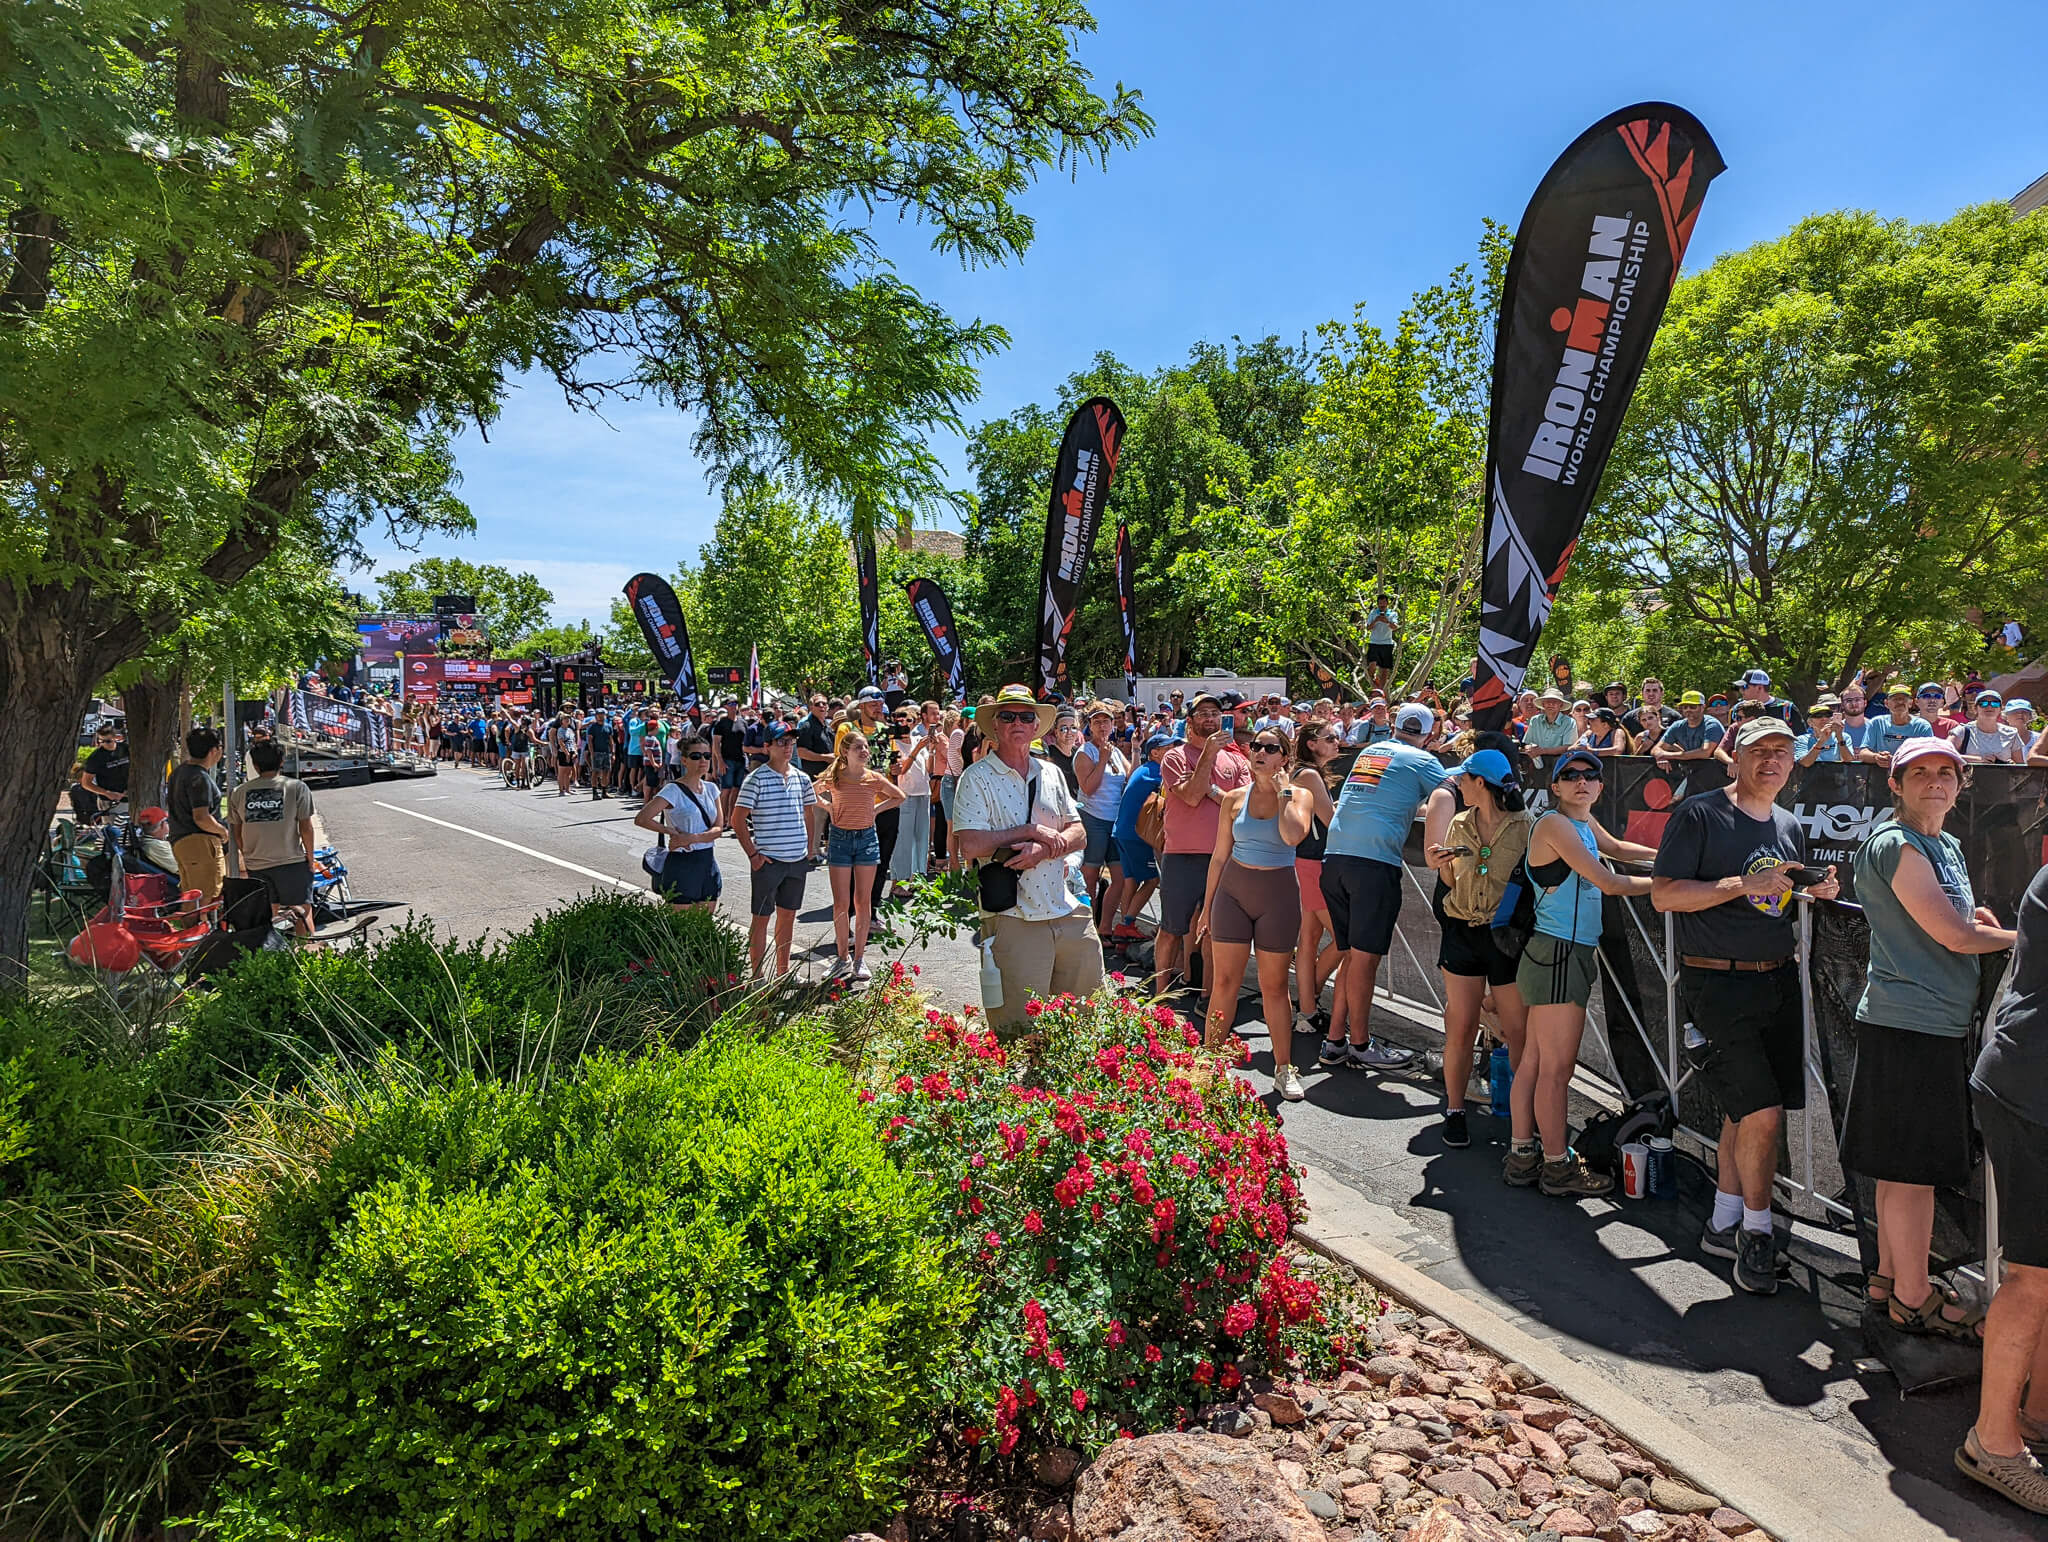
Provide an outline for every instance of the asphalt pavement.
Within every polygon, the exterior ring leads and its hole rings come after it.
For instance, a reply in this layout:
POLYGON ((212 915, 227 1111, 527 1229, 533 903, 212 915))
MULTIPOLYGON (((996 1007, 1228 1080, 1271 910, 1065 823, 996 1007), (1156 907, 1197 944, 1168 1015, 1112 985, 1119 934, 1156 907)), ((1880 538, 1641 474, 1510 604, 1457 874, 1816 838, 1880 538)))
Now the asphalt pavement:
MULTIPOLYGON (((1440 1281, 1489 1301, 1502 1314, 1798 1491, 1852 1532, 1885 1541, 1948 1537, 1984 1542, 2048 1539, 2048 1525, 1976 1489, 1954 1471, 1950 1454, 1975 1413, 1975 1384, 1903 1398, 1888 1372, 1860 1367, 1860 1274, 1851 1239, 1802 1225, 1793 1234, 1793 1279, 1770 1299, 1735 1292, 1726 1265, 1697 1248, 1711 1185, 1702 1171, 1683 1162, 1678 1201, 1554 1200, 1500 1183, 1507 1128, 1473 1097, 1472 1147, 1449 1151, 1437 1135, 1441 1087, 1429 1056, 1441 1035, 1423 1005, 1383 1001, 1374 1030, 1425 1052, 1407 1073, 1307 1072, 1308 1101, 1279 1107, 1293 1156, 1358 1191, 1380 1207, 1385 1232, 1373 1240, 1440 1281)), ((319 791, 321 822, 347 862, 354 896, 394 915, 412 908, 460 939, 519 928, 539 913, 597 885, 646 891, 639 858, 651 839, 631 825, 637 802, 504 788, 495 775, 449 770, 435 778, 319 791)), ((953 1007, 977 999, 977 957, 964 937, 909 954, 932 998, 953 1007)), ((800 966, 822 971, 832 962, 830 896, 824 870, 814 872, 796 932, 800 966)), ((1253 997, 1244 1000, 1239 1031, 1253 1053, 1248 1076, 1270 1098, 1271 1049, 1253 997)), ((725 881, 724 910, 745 925, 746 864, 734 840, 716 845, 725 881)), ((1313 1063, 1314 1042, 1301 1041, 1300 1059, 1313 1063)))

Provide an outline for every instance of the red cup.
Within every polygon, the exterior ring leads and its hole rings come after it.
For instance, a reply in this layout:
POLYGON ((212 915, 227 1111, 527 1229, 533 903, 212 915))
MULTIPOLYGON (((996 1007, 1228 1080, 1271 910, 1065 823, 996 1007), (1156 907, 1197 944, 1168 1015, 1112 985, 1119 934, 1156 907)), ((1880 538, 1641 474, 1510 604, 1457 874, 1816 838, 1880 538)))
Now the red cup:
POLYGON ((1622 1173, 1622 1193, 1630 1199, 1644 1199, 1649 1192, 1648 1169, 1648 1149, 1646 1144, 1631 1142, 1620 1146, 1622 1173))

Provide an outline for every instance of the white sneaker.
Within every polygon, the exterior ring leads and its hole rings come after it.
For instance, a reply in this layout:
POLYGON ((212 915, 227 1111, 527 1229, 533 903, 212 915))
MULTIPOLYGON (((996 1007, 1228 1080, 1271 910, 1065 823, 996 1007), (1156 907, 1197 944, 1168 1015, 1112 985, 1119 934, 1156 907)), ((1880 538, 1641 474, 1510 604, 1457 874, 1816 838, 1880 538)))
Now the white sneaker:
POLYGON ((1289 1101, 1303 1101, 1306 1096, 1305 1089, 1298 1073, 1292 1064, 1280 1066, 1276 1071, 1274 1082, 1276 1090, 1283 1099, 1289 1101))
POLYGON ((864 962, 860 962, 854 969, 851 978, 855 983, 865 983, 872 980, 872 972, 864 962))

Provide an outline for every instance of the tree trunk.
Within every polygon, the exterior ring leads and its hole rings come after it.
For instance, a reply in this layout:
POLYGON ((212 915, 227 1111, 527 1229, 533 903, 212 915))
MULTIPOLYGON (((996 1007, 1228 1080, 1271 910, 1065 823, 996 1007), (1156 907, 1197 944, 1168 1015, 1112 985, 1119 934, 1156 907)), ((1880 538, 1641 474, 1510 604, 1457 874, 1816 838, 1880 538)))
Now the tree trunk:
POLYGON ((139 809, 163 803, 167 763, 178 754, 179 721, 186 679, 182 668, 174 667, 166 671, 146 674, 121 693, 127 720, 127 735, 130 758, 129 808, 139 809))
POLYGON ((78 731, 100 674, 81 656, 75 640, 87 635, 92 603, 82 584, 68 592, 0 587, 0 716, 11 728, 0 740, 0 781, 13 795, 0 802, 0 990, 16 991, 25 984, 33 879, 46 846, 53 810, 70 784, 78 731))

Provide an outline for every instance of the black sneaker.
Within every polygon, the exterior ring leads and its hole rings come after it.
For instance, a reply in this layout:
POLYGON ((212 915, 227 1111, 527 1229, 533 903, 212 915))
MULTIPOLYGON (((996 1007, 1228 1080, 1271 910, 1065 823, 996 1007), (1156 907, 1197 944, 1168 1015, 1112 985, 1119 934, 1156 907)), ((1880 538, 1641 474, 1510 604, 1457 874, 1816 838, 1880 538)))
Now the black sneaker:
POLYGON ((1467 1116, 1465 1109, 1446 1111, 1441 1128, 1441 1138, 1446 1148, 1463 1149, 1470 1145, 1467 1116))
POLYGON ((1738 1288, 1752 1294, 1771 1295, 1777 1290, 1775 1238, 1770 1234, 1744 1230, 1732 1272, 1733 1282, 1738 1288))
POLYGON ((1346 1062, 1348 1055, 1347 1047, 1344 1041, 1326 1039, 1321 1044, 1318 1055, 1318 1064, 1327 1069, 1342 1067, 1346 1062))
MULTIPOLYGON (((1701 1251, 1711 1256, 1733 1261, 1739 1257, 1741 1232, 1739 1221, 1724 1228, 1715 1228, 1710 1218, 1703 1229, 1700 1245, 1701 1251)), ((1773 1231, 1777 1275, 1781 1278, 1789 1276, 1792 1263, 1786 1250, 1788 1239, 1784 1234, 1773 1231)))

